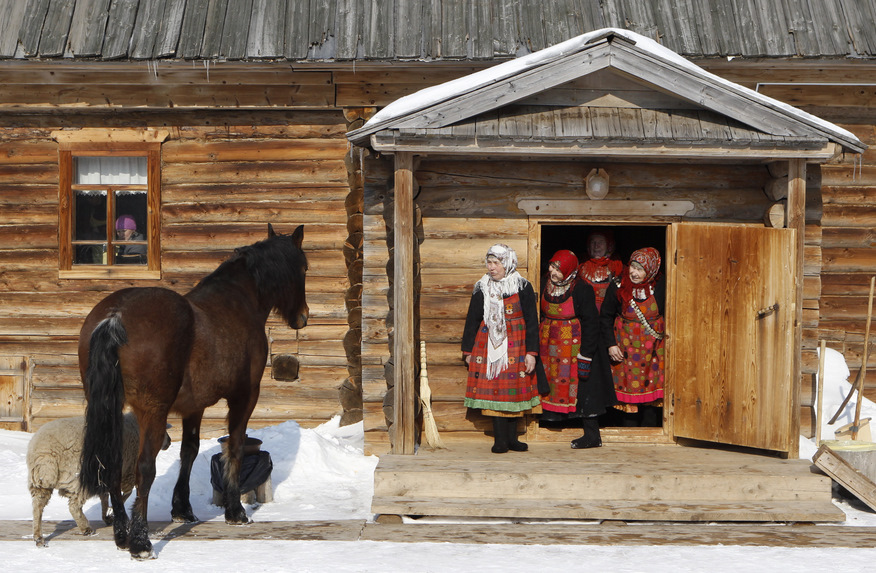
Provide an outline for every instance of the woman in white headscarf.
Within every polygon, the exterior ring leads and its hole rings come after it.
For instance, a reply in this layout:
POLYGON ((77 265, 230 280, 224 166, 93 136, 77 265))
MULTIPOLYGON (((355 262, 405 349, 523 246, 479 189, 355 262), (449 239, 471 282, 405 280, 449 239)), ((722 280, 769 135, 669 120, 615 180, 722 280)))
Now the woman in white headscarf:
POLYGON ((481 409, 483 414, 492 417, 494 434, 493 452, 526 451, 529 447, 517 438, 517 418, 528 412, 539 413, 541 409, 535 373, 539 348, 539 337, 536 296, 530 283, 517 272, 517 257, 514 250, 504 244, 495 244, 488 251, 485 260, 487 272, 475 285, 466 319, 461 348, 468 367, 468 375, 465 402, 466 407, 481 409))

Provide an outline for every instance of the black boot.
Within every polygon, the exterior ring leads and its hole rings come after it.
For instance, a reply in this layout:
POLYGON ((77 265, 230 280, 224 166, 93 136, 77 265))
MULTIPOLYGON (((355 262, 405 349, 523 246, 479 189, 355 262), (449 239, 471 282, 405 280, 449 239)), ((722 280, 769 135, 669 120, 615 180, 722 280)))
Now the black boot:
POLYGON ((506 453, 509 449, 508 438, 507 419, 502 417, 492 417, 494 436, 494 444, 490 450, 494 453, 506 453))
POLYGON ((521 452, 528 450, 528 444, 522 442, 518 439, 517 428, 517 418, 507 418, 508 430, 508 446, 510 450, 521 452))
POLYGON ((597 417, 584 417, 583 422, 584 436, 571 441, 571 445, 572 449, 583 449, 603 446, 599 430, 599 423, 597 417))
POLYGON ((644 406, 639 408, 642 411, 641 426, 646 427, 655 427, 662 426, 662 408, 651 406, 644 406))

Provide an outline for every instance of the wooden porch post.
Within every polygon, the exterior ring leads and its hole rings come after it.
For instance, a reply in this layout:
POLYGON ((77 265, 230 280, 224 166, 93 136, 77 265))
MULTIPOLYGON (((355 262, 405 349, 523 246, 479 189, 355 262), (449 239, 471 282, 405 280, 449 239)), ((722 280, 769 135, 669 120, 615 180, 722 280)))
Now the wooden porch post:
POLYGON ((801 367, 803 304, 803 278, 805 218, 806 178, 806 163, 804 159, 790 159, 789 164, 789 174, 786 218, 787 222, 787 227, 796 230, 796 258, 794 262, 796 270, 796 287, 794 323, 794 350, 792 371, 791 422, 790 426, 792 433, 788 447, 790 459, 797 458, 799 454, 799 440, 801 397, 801 367))
POLYGON ((394 275, 393 292, 394 314, 393 347, 394 371, 394 438, 391 449, 394 454, 413 454, 415 450, 415 389, 414 385, 415 367, 413 268, 414 229, 413 218, 413 154, 409 152, 400 152, 395 155, 394 210, 394 275))

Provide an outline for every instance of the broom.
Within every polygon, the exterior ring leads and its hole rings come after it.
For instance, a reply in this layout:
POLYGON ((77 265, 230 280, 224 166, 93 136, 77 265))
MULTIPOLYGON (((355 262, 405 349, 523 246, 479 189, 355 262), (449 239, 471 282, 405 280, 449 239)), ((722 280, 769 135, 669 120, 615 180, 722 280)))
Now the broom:
POLYGON ((423 420, 425 437, 427 445, 433 449, 446 449, 440 437, 431 407, 431 392, 428 381, 426 354, 426 342, 421 340, 420 349, 421 366, 420 375, 419 397, 423 410, 423 420))

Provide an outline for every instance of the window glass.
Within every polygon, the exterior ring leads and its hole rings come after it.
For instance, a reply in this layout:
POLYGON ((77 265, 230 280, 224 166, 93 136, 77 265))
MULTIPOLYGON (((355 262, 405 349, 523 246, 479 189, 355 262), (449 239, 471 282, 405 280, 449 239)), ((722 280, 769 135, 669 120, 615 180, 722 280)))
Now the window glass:
POLYGON ((148 248, 147 227, 148 198, 147 156, 75 156, 73 160, 73 240, 72 265, 146 265, 148 248))

